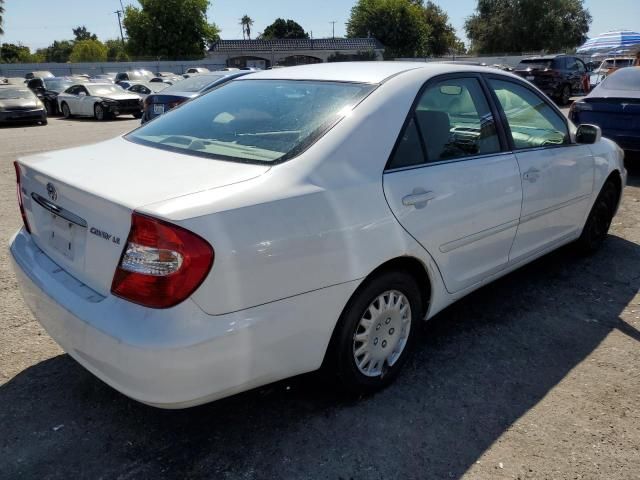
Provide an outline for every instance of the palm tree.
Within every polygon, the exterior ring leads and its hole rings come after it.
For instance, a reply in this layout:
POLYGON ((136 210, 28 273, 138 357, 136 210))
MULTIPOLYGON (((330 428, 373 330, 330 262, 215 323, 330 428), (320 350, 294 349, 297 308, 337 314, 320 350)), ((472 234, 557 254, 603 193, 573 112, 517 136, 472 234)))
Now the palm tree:
POLYGON ((248 38, 250 41, 251 37, 251 27, 254 23, 254 21, 246 14, 241 18, 240 23, 242 25, 243 31, 243 38, 248 38))
POLYGON ((3 24, 3 16, 4 10, 3 3, 4 5, 4 0, 0 0, 0 35, 3 35, 4 33, 2 26, 3 24))

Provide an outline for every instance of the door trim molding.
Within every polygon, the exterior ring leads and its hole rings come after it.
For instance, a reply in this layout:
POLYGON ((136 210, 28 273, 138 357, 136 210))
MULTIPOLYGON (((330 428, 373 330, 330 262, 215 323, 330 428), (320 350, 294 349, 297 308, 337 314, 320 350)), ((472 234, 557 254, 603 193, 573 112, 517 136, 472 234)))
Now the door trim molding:
POLYGON ((452 241, 442 245, 439 248, 440 252, 444 253, 448 253, 454 250, 467 246, 471 244, 507 230, 518 226, 520 220, 516 219, 505 223, 462 238, 452 241))

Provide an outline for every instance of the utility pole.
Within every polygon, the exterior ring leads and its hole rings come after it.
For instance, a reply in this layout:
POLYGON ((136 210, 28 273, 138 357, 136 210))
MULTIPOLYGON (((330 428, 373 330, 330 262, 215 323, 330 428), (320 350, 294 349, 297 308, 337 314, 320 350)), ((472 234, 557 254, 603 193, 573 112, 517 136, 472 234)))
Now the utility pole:
POLYGON ((123 13, 123 11, 122 10, 118 10, 113 13, 116 14, 118 18, 119 28, 120 28, 121 40, 124 47, 124 38, 123 33, 121 20, 121 16, 123 13))
POLYGON ((332 38, 335 39, 335 24, 338 22, 334 21, 331 21, 328 23, 332 24, 332 38))

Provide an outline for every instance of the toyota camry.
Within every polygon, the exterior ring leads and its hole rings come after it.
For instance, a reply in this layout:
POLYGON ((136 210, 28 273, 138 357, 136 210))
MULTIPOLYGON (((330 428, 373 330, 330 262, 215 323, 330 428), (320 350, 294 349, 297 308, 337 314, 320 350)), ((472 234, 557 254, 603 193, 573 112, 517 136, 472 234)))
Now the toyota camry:
POLYGON ((475 66, 390 62, 316 65, 266 71, 238 78, 127 134, 100 144, 20 158, 15 164, 19 205, 24 224, 11 240, 10 253, 24 298, 38 320, 69 355, 112 387, 139 401, 164 408, 182 408, 210 401, 287 377, 324 368, 345 390, 372 393, 396 379, 414 344, 420 324, 464 295, 569 242, 585 253, 603 244, 626 182, 622 151, 593 125, 573 126, 547 97, 529 83, 510 73, 475 66))

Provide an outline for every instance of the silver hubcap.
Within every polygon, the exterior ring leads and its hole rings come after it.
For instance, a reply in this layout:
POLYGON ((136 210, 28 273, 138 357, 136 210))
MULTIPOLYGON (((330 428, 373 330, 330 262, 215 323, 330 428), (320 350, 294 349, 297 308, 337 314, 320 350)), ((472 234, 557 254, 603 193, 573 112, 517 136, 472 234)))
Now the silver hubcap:
POLYGON ((400 357, 406 345, 409 335, 411 324, 411 310, 409 301, 402 293, 394 290, 385 292, 373 300, 362 316, 353 337, 353 353, 356 365, 361 373, 369 377, 382 376, 387 368, 393 366, 400 357))

